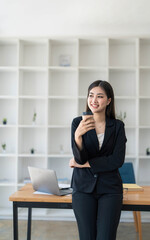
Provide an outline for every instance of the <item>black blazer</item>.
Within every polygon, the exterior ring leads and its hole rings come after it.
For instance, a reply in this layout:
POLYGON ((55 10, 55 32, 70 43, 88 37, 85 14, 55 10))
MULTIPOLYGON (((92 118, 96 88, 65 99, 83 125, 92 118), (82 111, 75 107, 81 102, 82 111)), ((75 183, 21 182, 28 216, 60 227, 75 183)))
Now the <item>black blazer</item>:
POLYGON ((73 190, 82 192, 91 193, 96 187, 97 193, 122 193, 122 181, 118 170, 122 165, 124 163, 125 155, 126 142, 127 140, 125 135, 124 124, 121 120, 113 119, 106 118, 106 125, 103 143, 99 151, 99 144, 95 129, 89 131, 82 136, 83 143, 83 147, 80 152, 75 142, 74 135, 75 131, 83 117, 78 117, 73 119, 72 126, 72 147, 73 153, 75 160, 78 164, 83 164, 88 161, 91 167, 92 168, 74 168, 72 178, 71 185, 73 190))

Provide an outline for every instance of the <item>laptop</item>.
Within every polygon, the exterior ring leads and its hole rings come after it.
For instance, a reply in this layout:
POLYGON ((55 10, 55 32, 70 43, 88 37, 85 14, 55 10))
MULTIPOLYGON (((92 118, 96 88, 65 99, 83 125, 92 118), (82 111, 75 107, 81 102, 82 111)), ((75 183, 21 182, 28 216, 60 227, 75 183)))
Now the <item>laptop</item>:
POLYGON ((57 178, 56 173, 54 170, 38 168, 34 167, 28 166, 29 173, 31 180, 33 188, 36 191, 45 192, 43 193, 48 193, 61 196, 64 195, 70 194, 72 193, 72 189, 70 188, 59 188, 58 182, 57 178))

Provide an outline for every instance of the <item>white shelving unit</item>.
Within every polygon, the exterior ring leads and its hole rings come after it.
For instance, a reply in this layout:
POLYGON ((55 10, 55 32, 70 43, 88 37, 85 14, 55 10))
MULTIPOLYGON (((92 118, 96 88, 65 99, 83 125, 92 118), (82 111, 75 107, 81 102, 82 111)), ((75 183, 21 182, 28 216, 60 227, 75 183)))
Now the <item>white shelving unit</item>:
MULTIPOLYGON (((81 114, 85 109, 86 95, 89 84, 95 80, 101 79, 109 81, 114 89, 117 115, 126 113, 125 123, 127 139, 126 161, 133 161, 137 183, 148 185, 150 182, 149 167, 150 169, 150 155, 146 155, 146 148, 150 147, 150 90, 150 38, 114 38, 91 37, 87 38, 23 38, 25 39, 3 38, 0 39, 0 116, 0 143, 6 143, 7 146, 5 154, 0 148, 0 195, 2 196, 0 202, 0 211, 2 216, 12 215, 11 205, 8 200, 9 195, 25 184, 24 180, 29 177, 27 166, 29 165, 46 168, 52 168, 56 170, 59 179, 67 178, 70 182, 72 171, 68 166, 69 160, 72 156, 70 139, 71 135, 70 128, 72 119, 81 114), (36 111, 37 115, 36 121, 33 125, 33 115, 36 111), (7 125, 2 124, 3 118, 7 118, 7 125), (35 148, 35 154, 30 153, 31 148, 35 148)), ((44 214, 51 215, 51 211, 43 211, 44 214)), ((40 210, 38 215, 41 216, 40 210)))

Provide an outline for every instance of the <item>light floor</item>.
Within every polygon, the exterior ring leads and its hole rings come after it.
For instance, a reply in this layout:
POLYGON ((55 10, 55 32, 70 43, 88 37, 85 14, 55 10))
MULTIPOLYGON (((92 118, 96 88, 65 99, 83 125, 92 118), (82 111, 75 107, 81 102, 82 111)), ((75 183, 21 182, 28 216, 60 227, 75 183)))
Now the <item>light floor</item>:
MULTIPOLYGON (((79 240, 76 222, 70 222, 62 221, 64 222, 54 221, 45 221, 33 220, 32 223, 32 235, 31 240, 79 240)), ((138 236, 135 231, 134 223, 120 223, 118 230, 117 240, 138 240, 138 236)), ((13 239, 12 228, 12 221, 10 220, 0 220, 0 240, 11 240, 13 239)), ((19 240, 26 240, 26 221, 22 220, 19 220, 19 240)), ((142 223, 142 228, 143 240, 150 240, 150 223, 142 223)))

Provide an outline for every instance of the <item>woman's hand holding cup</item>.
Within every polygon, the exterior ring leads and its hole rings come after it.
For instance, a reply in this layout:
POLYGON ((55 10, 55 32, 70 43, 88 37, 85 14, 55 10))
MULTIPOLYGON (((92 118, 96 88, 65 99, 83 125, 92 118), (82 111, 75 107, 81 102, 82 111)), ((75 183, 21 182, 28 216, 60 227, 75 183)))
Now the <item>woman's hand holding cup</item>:
POLYGON ((83 112, 82 119, 77 129, 76 128, 75 136, 78 138, 85 134, 87 132, 95 128, 95 120, 94 120, 92 112, 83 112))

